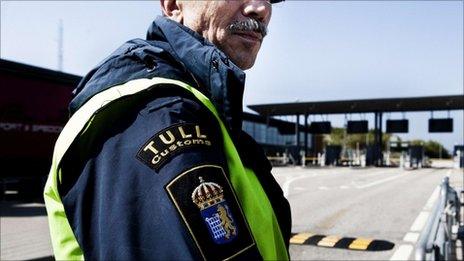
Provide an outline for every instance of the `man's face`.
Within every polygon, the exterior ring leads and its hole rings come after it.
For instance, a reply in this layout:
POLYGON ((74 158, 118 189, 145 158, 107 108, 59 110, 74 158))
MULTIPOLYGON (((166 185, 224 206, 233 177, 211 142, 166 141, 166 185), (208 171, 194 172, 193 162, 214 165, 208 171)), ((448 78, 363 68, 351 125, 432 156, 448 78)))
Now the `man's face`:
POLYGON ((179 1, 179 5, 182 18, 181 23, 200 34, 214 44, 227 55, 239 67, 244 70, 251 68, 254 63, 271 17, 272 8, 270 3, 265 0, 202 0, 204 1, 193 0, 179 1))

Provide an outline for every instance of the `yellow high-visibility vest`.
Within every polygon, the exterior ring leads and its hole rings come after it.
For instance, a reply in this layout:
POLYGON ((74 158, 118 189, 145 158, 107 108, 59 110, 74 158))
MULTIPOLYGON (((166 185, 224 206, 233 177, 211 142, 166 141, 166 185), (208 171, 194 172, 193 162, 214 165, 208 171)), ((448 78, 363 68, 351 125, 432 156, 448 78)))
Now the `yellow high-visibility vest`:
POLYGON ((94 124, 98 124, 98 114, 100 110, 110 108, 118 99, 134 95, 143 95, 144 91, 164 85, 174 85, 192 93, 199 101, 211 111, 219 123, 222 133, 226 158, 230 175, 230 180, 247 220, 261 256, 266 260, 289 260, 286 246, 276 216, 269 200, 254 172, 250 169, 244 167, 237 151, 227 130, 215 108, 209 99, 196 89, 180 81, 157 77, 150 79, 137 79, 118 86, 112 87, 95 95, 82 106, 70 119, 61 133, 55 145, 52 164, 44 191, 44 197, 47 211, 54 254, 56 260, 83 260, 84 256, 68 221, 58 190, 58 185, 63 174, 61 168, 60 163, 65 153, 82 131, 88 129, 94 124))

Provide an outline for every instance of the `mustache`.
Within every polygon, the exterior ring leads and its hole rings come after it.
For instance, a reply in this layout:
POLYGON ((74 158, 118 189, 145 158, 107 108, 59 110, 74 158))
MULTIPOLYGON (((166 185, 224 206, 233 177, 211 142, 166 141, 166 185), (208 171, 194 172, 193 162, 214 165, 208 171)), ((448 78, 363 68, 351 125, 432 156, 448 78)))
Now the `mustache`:
POLYGON ((267 35, 268 31, 267 26, 262 22, 258 20, 251 18, 246 19, 248 20, 240 21, 235 21, 230 24, 227 28, 229 31, 234 32, 247 32, 245 31, 252 32, 256 32, 261 34, 263 38, 267 35))

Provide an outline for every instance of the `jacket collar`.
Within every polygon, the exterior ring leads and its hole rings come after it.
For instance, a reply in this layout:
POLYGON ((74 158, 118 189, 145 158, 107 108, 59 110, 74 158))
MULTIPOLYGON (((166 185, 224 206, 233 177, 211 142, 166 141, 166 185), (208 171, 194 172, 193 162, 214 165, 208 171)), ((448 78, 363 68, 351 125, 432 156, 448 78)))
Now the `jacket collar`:
POLYGON ((221 116, 233 134, 238 135, 241 129, 242 119, 243 96, 245 77, 245 73, 229 60, 225 54, 204 38, 190 29, 176 22, 164 17, 157 17, 147 32, 147 40, 168 43, 163 45, 164 49, 191 75, 198 84, 197 88, 207 96, 213 103, 221 116))

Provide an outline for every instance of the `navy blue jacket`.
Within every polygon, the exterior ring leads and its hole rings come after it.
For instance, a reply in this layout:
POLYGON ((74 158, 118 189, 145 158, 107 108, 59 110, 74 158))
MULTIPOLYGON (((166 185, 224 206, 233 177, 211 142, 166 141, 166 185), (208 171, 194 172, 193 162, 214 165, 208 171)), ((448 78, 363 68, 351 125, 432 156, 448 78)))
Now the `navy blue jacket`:
MULTIPOLYGON (((218 259, 234 256, 247 259, 260 257, 256 245, 246 249, 246 242, 252 240, 248 227, 227 181, 228 173, 220 129, 214 116, 188 92, 177 87, 166 85, 123 100, 119 104, 101 112, 103 120, 84 133, 72 145, 62 160, 62 182, 59 189, 68 219, 86 259, 218 259), (175 202, 191 201, 196 195, 191 194, 200 181, 185 180, 181 174, 188 172, 201 180, 216 173, 220 169, 225 172, 226 179, 214 180, 224 191, 232 224, 227 238, 219 236, 206 229, 200 218, 200 208, 179 205, 175 202), (160 133, 165 139, 182 139, 190 135, 208 138, 209 146, 203 144, 179 148, 177 153, 168 153, 155 165, 150 162, 153 149, 160 141, 160 133), (207 166, 202 169, 195 169, 199 166, 207 166)), ((86 75, 75 91, 75 96, 70 105, 71 114, 75 113, 93 95, 113 86, 122 84, 135 79, 161 77, 180 80, 198 89, 212 101, 229 131, 245 166, 254 170, 272 204, 285 240, 288 244, 291 226, 290 207, 279 186, 270 173, 271 167, 262 150, 252 138, 242 131, 242 103, 245 74, 213 45, 191 30, 166 18, 158 17, 149 28, 146 40, 136 39, 127 42, 86 75)))

